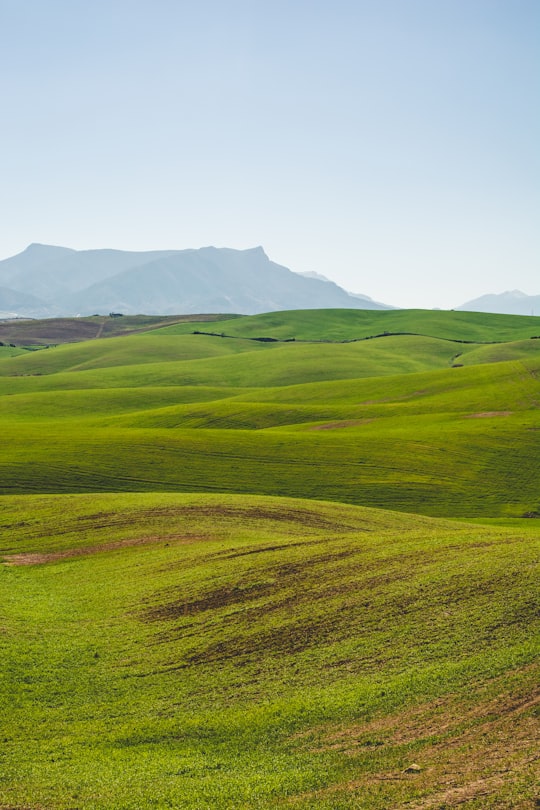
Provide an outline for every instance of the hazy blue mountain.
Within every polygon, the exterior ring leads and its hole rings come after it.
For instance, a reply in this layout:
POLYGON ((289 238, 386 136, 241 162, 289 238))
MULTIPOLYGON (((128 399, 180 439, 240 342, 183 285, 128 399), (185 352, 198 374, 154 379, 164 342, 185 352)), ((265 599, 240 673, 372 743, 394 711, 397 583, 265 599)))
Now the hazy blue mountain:
POLYGON ((271 261, 261 247, 245 250, 209 247, 192 250, 136 252, 109 250, 76 251, 69 249, 33 244, 17 256, 0 262, 0 283, 13 290, 31 294, 43 300, 46 308, 65 315, 104 313, 110 312, 160 314, 218 312, 251 314, 284 309, 345 307, 383 309, 387 307, 369 299, 352 296, 331 281, 303 276, 271 261))
POLYGON ((495 313, 504 314, 540 315, 540 295, 531 296, 517 290, 503 292, 499 294, 487 294, 457 307, 457 310, 495 313))
POLYGON ((48 263, 53 261, 58 262, 67 256, 77 253, 73 250, 68 248, 33 243, 26 248, 23 252, 7 259, 0 261, 0 282, 4 284, 8 283, 18 275, 26 273, 30 275, 48 263))
POLYGON ((51 316, 55 314, 54 308, 47 306, 46 302, 34 296, 5 287, 0 287, 0 318, 10 318, 15 316, 34 317, 45 317, 44 312, 51 316))
POLYGON ((131 267, 136 267, 149 261, 160 255, 168 255, 168 251, 132 252, 106 249, 100 250, 77 251, 66 248, 36 244, 32 244, 19 255, 0 262, 0 284, 4 283, 13 289, 31 293, 47 300, 57 299, 77 291, 82 291, 92 283, 110 277, 131 267))
POLYGON ((300 272, 299 275, 310 278, 314 278, 323 281, 328 282, 332 281, 326 276, 315 271, 306 271, 304 272, 300 272))
MULTIPOLYGON (((354 293, 347 290, 348 295, 363 301, 365 306, 361 308, 369 308, 394 309, 395 307, 378 302, 366 295, 354 293)), ((300 275, 311 278, 319 279, 319 280, 332 283, 330 279, 323 275, 314 271, 305 271, 307 272, 300 273, 300 275)))

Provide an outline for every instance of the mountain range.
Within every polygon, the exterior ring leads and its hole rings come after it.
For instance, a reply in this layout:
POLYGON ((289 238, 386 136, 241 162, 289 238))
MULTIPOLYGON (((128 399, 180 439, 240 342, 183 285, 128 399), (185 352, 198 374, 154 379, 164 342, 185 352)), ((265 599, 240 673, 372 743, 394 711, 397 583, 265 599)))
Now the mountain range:
POLYGON ((39 318, 47 317, 117 313, 128 314, 228 313, 251 314, 279 310, 333 308, 380 309, 392 308, 366 297, 350 294, 333 282, 321 277, 299 274, 271 261, 261 247, 245 250, 209 247, 182 250, 135 252, 104 249, 79 251, 63 247, 32 244, 21 253, 0 262, 0 317, 21 316, 39 318))
MULTIPOLYGON (((27 317, 34 318, 117 313, 161 315, 215 313, 255 314, 281 310, 343 308, 362 309, 394 309, 389 305, 377 302, 365 295, 348 292, 327 278, 315 272, 297 273, 270 260, 261 246, 245 250, 210 247, 195 249, 135 252, 107 249, 77 251, 69 248, 32 243, 21 253, 0 262, 0 318, 27 317)), ((485 295, 458 306, 457 310, 529 315, 540 313, 540 295, 533 296, 515 290, 497 294, 485 295)))
POLYGON ((455 308, 456 310, 483 312, 492 313, 526 315, 540 315, 540 295, 535 295, 531 296, 517 290, 503 292, 499 294, 488 294, 475 299, 455 308))

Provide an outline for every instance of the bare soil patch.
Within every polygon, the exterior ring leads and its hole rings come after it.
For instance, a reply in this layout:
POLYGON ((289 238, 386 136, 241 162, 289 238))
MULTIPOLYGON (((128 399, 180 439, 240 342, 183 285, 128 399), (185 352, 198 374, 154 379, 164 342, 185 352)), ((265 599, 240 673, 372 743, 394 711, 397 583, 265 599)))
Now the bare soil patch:
MULTIPOLYGON (((254 506, 239 507, 217 504, 212 505, 192 505, 170 510, 165 513, 177 518, 194 516, 193 517, 225 518, 259 521, 267 521, 283 523, 294 523, 311 528, 318 528, 335 533, 352 531, 356 532, 363 530, 357 526, 352 526, 323 517, 316 511, 298 508, 267 508, 254 506)), ((147 514, 162 514, 157 509, 147 514)))
POLYGON ((511 411, 491 411, 489 412, 481 412, 467 415, 463 418, 484 418, 501 417, 513 415, 511 411))
POLYGON ((32 552, 7 555, 3 565, 17 566, 33 565, 51 563, 66 559, 89 556, 126 547, 162 543, 187 544, 206 540, 209 536, 201 535, 189 535, 183 534, 179 535, 153 536, 138 538, 131 538, 95 545, 53 552, 32 552))
POLYGON ((415 744, 413 759, 422 769, 415 774, 405 770, 367 773, 361 778, 330 786, 313 794, 297 796, 298 800, 322 798, 338 792, 365 794, 371 787, 381 783, 400 784, 399 795, 387 806, 407 810, 422 810, 461 807, 473 802, 475 807, 482 806, 510 809, 539 807, 540 803, 531 786, 538 783, 540 756, 538 742, 540 737, 538 667, 532 665, 472 689, 466 694, 452 694, 404 711, 363 723, 348 726, 319 736, 320 744, 314 751, 334 750, 352 758, 363 750, 400 749, 403 745, 403 757, 407 758, 407 748, 415 744), (414 789, 412 796, 407 784, 414 789), (513 675, 517 681, 512 688, 513 675))

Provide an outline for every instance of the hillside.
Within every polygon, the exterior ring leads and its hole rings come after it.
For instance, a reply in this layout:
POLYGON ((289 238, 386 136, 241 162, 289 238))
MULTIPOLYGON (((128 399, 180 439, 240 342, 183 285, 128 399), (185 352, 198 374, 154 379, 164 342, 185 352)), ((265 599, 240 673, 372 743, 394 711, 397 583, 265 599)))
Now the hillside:
MULTIPOLYGON (((8 440, 0 464, 2 492, 60 492, 158 490, 228 492, 320 498, 438 516, 519 516, 540 511, 537 471, 540 454, 538 424, 540 341, 532 339, 475 343, 405 334, 351 342, 272 342, 198 334, 173 334, 178 328, 193 330, 193 323, 143 333, 61 346, 0 358, 2 432, 8 440)), ((442 316, 438 331, 444 334, 464 323, 462 335, 498 338, 513 331, 514 337, 531 330, 529 319, 482 316, 486 323, 464 321, 465 314, 450 312, 453 324, 442 316)), ((306 328, 306 318, 323 324, 325 315, 299 313, 295 331, 306 328)), ((242 330, 253 320, 236 319, 226 328, 242 330)), ((328 334, 335 333, 339 313, 330 312, 328 334)), ((343 312, 342 331, 350 328, 351 312, 343 312)), ((433 330, 419 319, 416 328, 433 330)))
MULTIPOLYGON (((326 308, 318 311, 271 312, 248 317, 236 318, 234 322, 227 320, 218 321, 208 330, 201 326, 200 331, 211 331, 233 337, 270 337, 280 340, 323 341, 337 341, 360 340, 366 338, 408 334, 464 342, 492 343, 540 337, 540 317, 523 317, 512 315, 428 310, 415 310, 361 311, 326 308)), ((195 329, 187 325, 173 324, 166 330, 170 334, 184 334, 195 329)))
POLYGON ((0 340, 14 343, 18 346, 32 344, 42 345, 89 340, 93 338, 116 336, 146 331, 159 333, 163 328, 170 335, 201 333, 253 339, 263 337, 284 341, 296 340, 301 341, 334 342, 360 340, 368 338, 408 334, 464 342, 495 343, 540 337, 540 317, 523 317, 510 315, 424 310, 405 310, 377 311, 327 308, 323 310, 280 311, 251 316, 212 314, 173 315, 168 317, 139 315, 119 317, 99 316, 68 318, 27 319, 0 321, 0 340))
POLYGON ((534 552, 528 527, 488 528, 311 501, 214 496, 150 495, 4 497, 3 520, 13 531, 3 546, 4 620, 13 631, 3 637, 2 700, 6 708, 3 749, 5 767, 0 787, 1 806, 124 808, 333 808, 431 807, 481 797, 482 807, 527 807, 534 796, 533 710, 535 621, 532 601, 534 552), (412 763, 419 763, 419 773, 405 771, 412 763))
POLYGON ((109 250, 77 251, 65 248, 33 244, 20 254, 0 262, 0 286, 5 286, 13 298, 16 292, 30 294, 41 301, 22 301, 17 313, 21 316, 39 317, 105 314, 112 312, 133 315, 143 312, 150 315, 173 315, 177 313, 254 313, 282 309, 333 307, 380 309, 385 306, 367 299, 359 299, 331 282, 301 275, 271 261, 261 247, 245 250, 209 247, 198 249, 140 252, 109 250))
POLYGON ((0 409, 3 443, 0 459, 0 547, 2 755, 0 810, 167 810, 286 810, 428 810, 533 810, 537 799, 538 621, 538 559, 540 520, 540 319, 458 312, 287 311, 219 320, 111 318, 19 323, 11 334, 18 346, 0 346, 0 409), (68 342, 55 346, 44 338, 54 334, 68 342))
POLYGON ((18 319, 0 320, 0 341, 11 342, 18 346, 31 346, 56 345, 68 342, 78 342, 100 338, 130 334, 152 330, 168 325, 191 324, 187 331, 192 331, 196 328, 213 328, 201 325, 223 319, 223 315, 216 314, 198 315, 192 316, 188 315, 162 316, 147 316, 143 315, 115 317, 109 315, 71 318, 18 319))

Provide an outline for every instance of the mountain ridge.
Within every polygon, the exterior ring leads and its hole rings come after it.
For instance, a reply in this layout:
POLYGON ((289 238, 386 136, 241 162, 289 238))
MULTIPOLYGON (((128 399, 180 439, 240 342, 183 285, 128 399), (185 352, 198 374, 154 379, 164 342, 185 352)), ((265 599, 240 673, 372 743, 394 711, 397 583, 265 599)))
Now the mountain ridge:
POLYGON ((540 295, 528 295, 520 290, 515 289, 496 294, 494 293, 486 294, 454 308, 457 310, 466 311, 488 312, 499 314, 534 315, 540 314, 540 295))
MULTIPOLYGON (((0 318, 28 317, 37 318, 85 316, 110 313, 161 315, 211 313, 256 315, 266 312, 300 309, 327 309, 331 308, 391 310, 394 306, 377 301, 366 295, 346 290, 327 277, 314 271, 295 272, 272 261, 261 246, 241 250, 210 246, 177 250, 127 251, 109 248, 82 250, 33 242, 18 254, 0 261, 0 318)), ((540 313, 540 295, 529 295, 519 290, 508 290, 501 293, 488 293, 453 308, 458 311, 502 314, 533 315, 540 313)))
MULTIPOLYGON (((242 250, 209 246, 196 249, 145 251, 140 252, 105 249, 78 251, 68 248, 32 243, 21 253, 0 262, 0 287, 4 288, 6 299, 15 293, 30 294, 40 300, 33 306, 21 306, 16 314, 32 317, 87 315, 116 311, 126 314, 147 314, 166 315, 180 313, 214 312, 252 314, 277 310, 306 308, 315 309, 331 307, 381 309, 391 308, 365 297, 357 298, 333 282, 304 276, 271 261, 261 246, 242 250)), ((13 307, 5 307, 0 293, 0 313, 13 307)))

